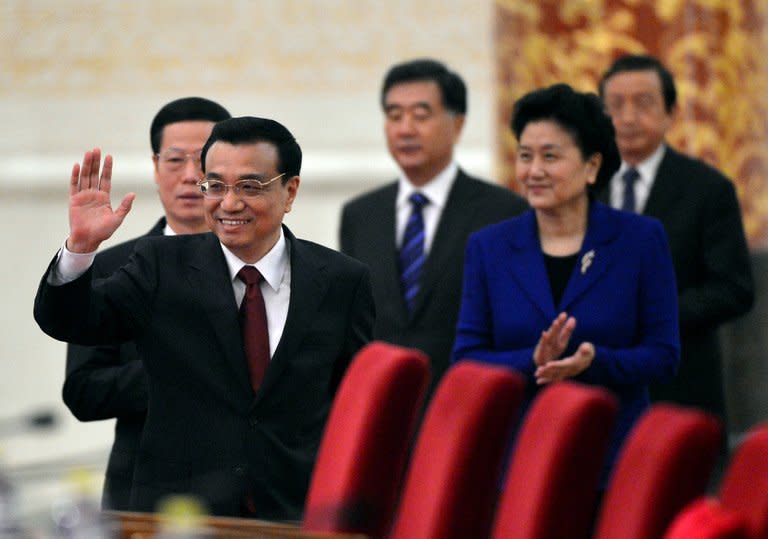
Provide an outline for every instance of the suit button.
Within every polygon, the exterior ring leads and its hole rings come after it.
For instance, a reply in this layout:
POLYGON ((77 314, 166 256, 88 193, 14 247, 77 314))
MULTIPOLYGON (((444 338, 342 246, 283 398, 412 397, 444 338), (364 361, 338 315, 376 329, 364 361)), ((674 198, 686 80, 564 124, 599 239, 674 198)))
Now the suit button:
POLYGON ((233 471, 234 471, 235 475, 239 476, 241 477, 245 475, 245 468, 242 466, 236 466, 233 471))

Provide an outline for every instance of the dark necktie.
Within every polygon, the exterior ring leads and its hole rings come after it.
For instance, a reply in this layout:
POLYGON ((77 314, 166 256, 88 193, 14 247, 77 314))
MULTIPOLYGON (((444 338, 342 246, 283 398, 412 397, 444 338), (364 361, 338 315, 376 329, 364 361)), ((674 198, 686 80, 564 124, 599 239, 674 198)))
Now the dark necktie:
POLYGON ((624 187, 622 210, 632 212, 636 212, 634 185, 636 181, 640 176, 636 168, 628 168, 622 176, 624 187))
POLYGON ((240 309, 242 334, 245 354, 248 364, 252 388, 257 391, 262 381, 270 359, 269 340, 265 305, 260 288, 260 283, 264 278, 254 266, 245 266, 236 274, 246 285, 246 291, 240 309))
POLYGON ((408 197, 412 207, 412 212, 407 222, 401 246, 399 257, 401 277, 401 286, 405 301, 409 311, 413 311, 414 300, 420 288, 423 265, 425 260, 424 243, 425 235, 422 208, 430 202, 427 197, 417 192, 408 197))

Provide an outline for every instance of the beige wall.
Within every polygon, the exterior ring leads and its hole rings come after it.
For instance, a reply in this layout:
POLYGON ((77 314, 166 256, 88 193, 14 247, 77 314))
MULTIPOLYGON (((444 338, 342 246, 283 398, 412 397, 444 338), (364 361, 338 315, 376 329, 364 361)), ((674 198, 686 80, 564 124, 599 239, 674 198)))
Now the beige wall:
MULTIPOLYGON (((4 255, 0 270, 4 298, 0 305, 0 419, 42 408, 55 408, 63 422, 53 434, 0 438, 5 464, 27 480, 35 474, 24 472, 58 460, 83 460, 101 468, 111 440, 112 422, 81 424, 72 419, 59 399, 64 367, 64 346, 41 333, 30 314, 39 275, 66 235, 66 185, 70 168, 88 147, 99 146, 115 156, 114 184, 117 197, 132 189, 139 194, 134 209, 113 240, 120 241, 145 232, 161 213, 151 183, 148 126, 156 110, 168 100, 186 95, 201 95, 221 101, 233 114, 270 116, 286 124, 296 135, 306 154, 300 196, 287 222, 298 235, 335 247, 338 212, 343 199, 395 176, 395 169, 384 148, 377 92, 384 71, 391 63, 417 56, 440 57, 464 75, 470 89, 470 111, 458 158, 472 173, 487 174, 491 167, 492 47, 491 3, 472 0, 272 0, 208 1, 0 0, 0 157, 4 166, 0 188, 0 250, 4 255)), ((37 511, 55 483, 28 480, 23 502, 28 511, 37 511)))

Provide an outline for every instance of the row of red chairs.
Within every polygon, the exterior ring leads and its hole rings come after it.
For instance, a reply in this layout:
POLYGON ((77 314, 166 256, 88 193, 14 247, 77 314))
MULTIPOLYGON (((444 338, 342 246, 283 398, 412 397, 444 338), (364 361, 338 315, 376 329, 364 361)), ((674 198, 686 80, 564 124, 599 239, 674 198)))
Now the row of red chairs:
POLYGON ((302 530, 315 533, 362 533, 374 539, 509 539, 586 539, 592 532, 597 539, 768 539, 768 424, 746 440, 728 468, 719 499, 702 499, 722 441, 719 421, 700 411, 668 405, 654 405, 638 422, 623 447, 595 518, 598 482, 617 413, 616 399, 603 389, 565 382, 557 383, 541 391, 522 422, 502 486, 499 482, 500 469, 524 394, 522 377, 507 369, 466 361, 453 366, 440 382, 412 445, 429 376, 428 359, 421 352, 376 342, 365 347, 353 361, 335 399, 320 448, 305 507, 302 530), (716 530, 736 535, 702 535, 716 530))

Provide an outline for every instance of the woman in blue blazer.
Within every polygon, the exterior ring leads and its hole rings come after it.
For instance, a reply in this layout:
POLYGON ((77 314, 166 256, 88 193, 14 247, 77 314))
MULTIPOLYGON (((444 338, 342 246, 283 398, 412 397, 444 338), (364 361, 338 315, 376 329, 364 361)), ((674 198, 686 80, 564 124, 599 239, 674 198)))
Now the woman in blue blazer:
POLYGON ((650 218, 615 210, 592 199, 590 190, 610 179, 620 164, 613 128, 596 95, 576 92, 567 85, 561 84, 529 93, 516 102, 511 127, 518 141, 515 170, 532 210, 477 232, 470 238, 466 253, 462 302, 452 360, 473 359, 514 368, 528 380, 528 403, 540 387, 566 378, 611 389, 620 401, 618 424, 609 454, 609 466, 631 426, 649 405, 647 384, 673 376, 679 357, 679 337, 675 277, 666 238, 661 224, 650 218))

